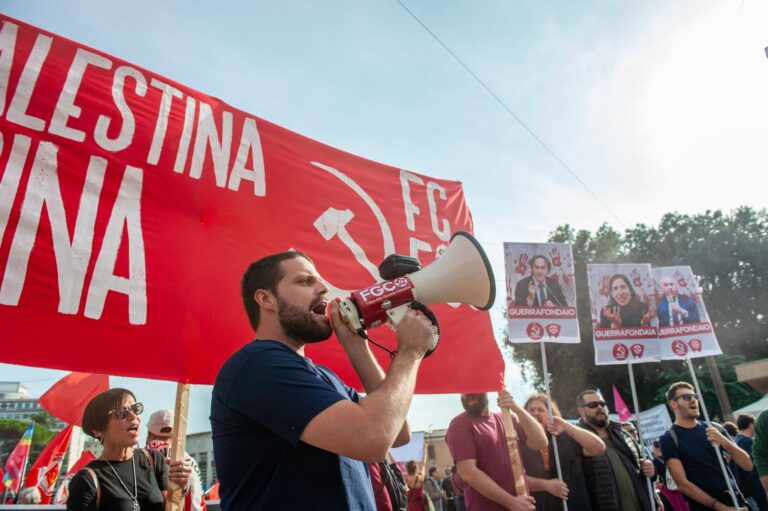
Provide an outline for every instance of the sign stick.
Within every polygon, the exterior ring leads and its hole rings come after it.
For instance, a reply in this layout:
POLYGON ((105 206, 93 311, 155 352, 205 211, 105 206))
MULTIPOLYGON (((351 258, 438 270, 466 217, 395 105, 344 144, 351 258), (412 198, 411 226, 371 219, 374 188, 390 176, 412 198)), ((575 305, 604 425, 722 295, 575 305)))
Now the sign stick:
MULTIPOLYGON (((541 349, 542 366, 544 378, 544 382, 547 401, 548 416, 552 421, 552 400, 550 392, 550 385, 545 345, 543 338, 540 343, 541 349)), ((562 483, 563 479, 562 472, 558 449, 557 437, 553 435, 552 438, 556 468, 558 478, 562 483)), ((564 511, 568 511, 567 500, 561 500, 564 511)))
MULTIPOLYGON (((173 431, 171 442, 170 457, 171 461, 183 461, 185 453, 186 436, 187 432, 190 384, 178 383, 177 388, 173 431)), ((168 485, 168 496, 165 506, 165 511, 183 511, 184 507, 183 488, 175 482, 169 480, 168 485)))
MULTIPOLYGON (((728 491, 731 497, 735 509, 740 509, 736 495, 726 468, 724 463, 720 445, 713 443, 712 445, 716 452, 716 456, 718 460, 727 485, 728 491)), ((710 420, 703 395, 690 358, 688 357, 686 360, 696 392, 699 397, 699 404, 704 415, 705 421, 708 427, 712 427, 712 424, 710 420)))
POLYGON ((501 407, 502 419, 504 427, 508 450, 510 458, 515 487, 517 496, 525 496, 529 495, 526 484, 521 456, 518 445, 518 436, 511 417, 511 412, 509 408, 501 407))
MULTIPOLYGON (((636 420, 641 452, 640 453, 642 459, 645 460, 646 458, 644 453, 646 448, 643 439, 642 429, 640 423, 640 414, 639 403, 636 390, 634 374, 631 358, 628 358, 628 370, 630 378, 631 391, 633 399, 633 403, 635 412, 635 420, 636 420)), ((646 477, 647 487, 652 508, 653 511, 656 511, 655 493, 651 481, 651 479, 646 477)))

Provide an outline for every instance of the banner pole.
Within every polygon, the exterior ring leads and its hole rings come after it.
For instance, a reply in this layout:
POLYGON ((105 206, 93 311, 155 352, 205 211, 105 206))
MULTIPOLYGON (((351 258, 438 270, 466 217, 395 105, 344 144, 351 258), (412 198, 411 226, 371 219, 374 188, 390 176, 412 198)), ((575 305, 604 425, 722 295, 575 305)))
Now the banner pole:
MULTIPOLYGON (((740 509, 737 498, 725 465, 719 444, 711 443, 712 447, 714 448, 724 477, 727 485, 728 491, 735 509, 740 509)), ((690 357, 686 357, 686 361, 692 378, 696 393, 699 397, 698 401, 704 416, 705 421, 708 427, 712 427, 712 424, 710 420, 703 395, 701 392, 699 382, 696 376, 690 357)))
MULTIPOLYGON (((173 433, 171 438, 170 461, 183 461, 185 456, 185 449, 187 429, 190 387, 190 384, 178 383, 177 388, 174 419, 173 433)), ((183 489, 178 483, 168 480, 168 495, 165 505, 165 511, 183 511, 184 508, 183 489)))
MULTIPOLYGON (((552 401, 550 391, 550 385, 547 361, 545 345, 543 338, 540 343, 541 349, 542 366, 544 378, 544 382, 547 401, 548 415, 550 422, 552 421, 553 413, 552 401)), ((557 440, 557 436, 552 435, 552 442, 558 479, 563 483, 563 479, 557 440)), ((568 511, 568 506, 566 500, 561 499, 562 504, 564 511, 568 511)))
MULTIPOLYGON (((635 420, 637 424, 636 428, 638 432, 640 447, 641 450, 640 455, 642 460, 646 460, 646 448, 643 439, 642 429, 640 423, 640 414, 639 403, 636 390, 634 374, 631 358, 628 358, 628 369, 630 380, 631 391, 633 400, 635 420)), ((650 478, 646 477, 647 487, 651 503, 652 510, 656 511, 656 507, 655 492, 650 478)))
POLYGON ((529 495, 525 479, 522 460, 518 444, 518 436, 511 417, 511 413, 510 409, 506 407, 501 407, 502 418, 513 475, 516 493, 516 496, 527 496, 529 495))

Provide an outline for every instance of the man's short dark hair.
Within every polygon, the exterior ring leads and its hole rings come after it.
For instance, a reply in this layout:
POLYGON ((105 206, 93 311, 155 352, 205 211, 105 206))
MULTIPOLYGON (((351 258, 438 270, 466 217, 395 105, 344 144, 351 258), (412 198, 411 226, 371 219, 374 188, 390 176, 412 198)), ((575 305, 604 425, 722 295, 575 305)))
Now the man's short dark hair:
POLYGON ((667 402, 673 401, 676 396, 676 391, 680 388, 686 388, 690 390, 695 390, 693 386, 689 383, 684 381, 680 381, 672 384, 667 390, 666 395, 667 402))
POLYGON ((294 251, 287 251, 265 257, 249 265, 241 280, 241 290, 244 307, 250 323, 254 331, 258 329, 260 318, 260 309, 253 296, 257 290, 262 289, 275 293, 277 285, 284 275, 281 264, 285 260, 301 257, 312 263, 310 258, 302 252, 294 251))
POLYGON ((95 438, 99 438, 97 433, 105 431, 110 418, 109 414, 113 411, 122 409, 125 398, 129 396, 136 400, 135 395, 129 390, 122 388, 114 388, 101 393, 90 400, 84 411, 82 422, 82 428, 85 433, 95 438))
POLYGON ((658 440, 654 440, 652 444, 653 448, 660 448, 660 441, 658 440))
POLYGON ((543 255, 539 254, 538 254, 536 255, 535 255, 530 259, 529 264, 531 268, 531 270, 533 270, 533 266, 535 261, 538 259, 543 259, 545 262, 547 266, 547 272, 551 271, 551 263, 547 257, 543 255))
POLYGON ((433 474, 437 472, 438 472, 438 468, 435 466, 431 466, 429 470, 429 475, 431 478, 433 474))
POLYGON ((751 425, 755 423, 755 418, 753 415, 745 413, 746 414, 739 414, 736 419, 736 423, 738 430, 746 430, 751 425))
POLYGON ((587 389, 578 394, 576 401, 577 407, 583 407, 585 403, 584 398, 587 395, 591 394, 600 395, 596 390, 591 389, 587 389))

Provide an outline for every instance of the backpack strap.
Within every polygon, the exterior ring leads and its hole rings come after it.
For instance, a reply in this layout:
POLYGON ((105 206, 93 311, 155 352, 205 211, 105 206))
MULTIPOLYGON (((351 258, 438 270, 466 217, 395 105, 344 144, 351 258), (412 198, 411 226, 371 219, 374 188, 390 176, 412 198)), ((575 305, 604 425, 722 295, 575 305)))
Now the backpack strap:
POLYGON ((141 448, 141 450, 146 458, 148 462, 150 469, 154 471, 154 465, 153 458, 148 448, 141 448))
POLYGON ((85 467, 85 471, 89 474, 95 487, 96 493, 96 507, 98 511, 100 505, 101 495, 101 491, 99 481, 97 476, 94 470, 88 467, 85 467))

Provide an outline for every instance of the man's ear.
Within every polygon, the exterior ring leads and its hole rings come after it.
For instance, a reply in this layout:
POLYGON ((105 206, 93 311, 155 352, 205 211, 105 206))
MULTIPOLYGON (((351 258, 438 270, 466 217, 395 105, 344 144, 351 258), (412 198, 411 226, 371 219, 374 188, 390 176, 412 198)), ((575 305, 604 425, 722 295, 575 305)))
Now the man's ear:
POLYGON ((254 300, 261 309, 271 310, 275 311, 277 308, 277 300, 275 296, 271 291, 264 289, 257 289, 254 293, 254 300))

